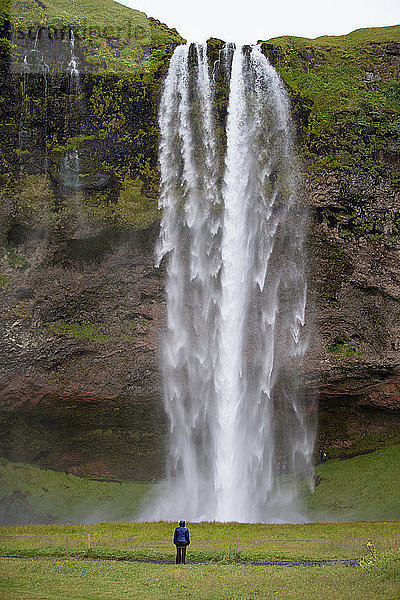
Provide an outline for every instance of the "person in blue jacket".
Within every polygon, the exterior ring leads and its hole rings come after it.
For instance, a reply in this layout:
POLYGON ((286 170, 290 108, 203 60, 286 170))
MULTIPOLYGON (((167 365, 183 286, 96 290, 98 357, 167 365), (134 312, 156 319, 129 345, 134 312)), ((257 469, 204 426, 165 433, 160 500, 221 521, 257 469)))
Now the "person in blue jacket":
POLYGON ((181 520, 178 527, 175 530, 173 543, 175 544, 177 552, 176 557, 176 564, 185 564, 186 560, 186 547, 190 544, 189 531, 185 525, 185 521, 181 520))

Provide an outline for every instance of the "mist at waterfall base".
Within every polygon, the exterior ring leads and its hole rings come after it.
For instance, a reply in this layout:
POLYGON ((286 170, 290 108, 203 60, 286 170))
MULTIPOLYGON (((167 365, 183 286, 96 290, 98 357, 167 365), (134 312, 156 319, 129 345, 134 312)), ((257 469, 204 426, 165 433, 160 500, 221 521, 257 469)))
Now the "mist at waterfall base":
POLYGON ((298 170, 293 147, 289 100, 277 73, 258 47, 225 45, 211 73, 204 44, 186 44, 175 49, 165 82, 160 108, 161 227, 156 263, 166 260, 167 324, 163 339, 162 364, 165 409, 169 419, 170 433, 166 482, 158 487, 158 496, 141 515, 146 520, 232 521, 251 522, 303 522, 308 520, 302 502, 302 492, 312 484, 312 460, 314 430, 300 390, 299 375, 307 344, 304 333, 306 298, 306 275, 305 252, 306 212, 298 196, 298 170), (277 467, 283 463, 287 471, 283 476, 277 467))

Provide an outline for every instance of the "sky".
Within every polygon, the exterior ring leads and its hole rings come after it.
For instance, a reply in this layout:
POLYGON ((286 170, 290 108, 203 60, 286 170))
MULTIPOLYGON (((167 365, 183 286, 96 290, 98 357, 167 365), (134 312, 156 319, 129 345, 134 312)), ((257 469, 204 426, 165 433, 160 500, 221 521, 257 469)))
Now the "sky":
POLYGON ((189 41, 203 42, 210 37, 217 37, 226 41, 234 41, 244 43, 254 43, 260 40, 282 35, 293 35, 312 38, 322 35, 341 35, 362 27, 373 27, 400 24, 400 4, 399 0, 308 0, 286 0, 282 3, 278 0, 123 0, 119 0, 121 4, 140 10, 172 27, 176 28, 181 35, 189 41))

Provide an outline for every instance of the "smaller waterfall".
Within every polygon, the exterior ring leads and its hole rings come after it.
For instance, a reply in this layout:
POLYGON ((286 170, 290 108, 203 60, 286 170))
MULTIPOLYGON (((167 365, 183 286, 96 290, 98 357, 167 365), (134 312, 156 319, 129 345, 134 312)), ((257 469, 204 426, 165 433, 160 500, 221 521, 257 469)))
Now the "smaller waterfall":
POLYGON ((36 33, 34 44, 32 49, 24 56, 22 68, 22 101, 21 114, 19 126, 19 145, 20 149, 29 149, 37 143, 38 133, 36 127, 32 123, 41 123, 44 130, 44 139, 47 139, 48 125, 48 91, 49 67, 45 60, 43 52, 38 48, 39 32, 39 28, 36 33), (32 101, 33 97, 37 98, 40 97, 44 99, 43 103, 38 104, 32 101))
POLYGON ((215 82, 216 77, 217 73, 221 73, 224 78, 229 81, 232 61, 233 56, 233 52, 235 48, 235 44, 231 43, 226 43, 223 47, 218 54, 218 58, 214 64, 213 69, 213 81, 215 82))
POLYGON ((60 171, 60 179, 65 187, 74 192, 78 191, 80 187, 79 172, 80 174, 80 163, 79 154, 77 149, 73 149, 66 152, 63 158, 60 171))
POLYGON ((75 37, 74 32, 75 31, 71 30, 70 45, 70 60, 67 68, 67 72, 69 75, 69 93, 77 98, 79 93, 80 75, 78 67, 78 59, 75 53, 75 37))
MULTIPOLYGON (((78 64, 78 58, 75 53, 75 35, 73 30, 70 31, 70 57, 67 69, 68 81, 68 99, 67 108, 65 116, 65 130, 66 136, 71 137, 81 133, 80 110, 80 74, 78 64)), ((79 191, 81 187, 80 182, 80 156, 78 148, 73 148, 65 152, 61 166, 60 173, 60 179, 64 186, 68 189, 68 193, 75 193, 79 191)), ((80 207, 77 203, 76 210, 80 213, 80 207)))
POLYGON ((76 55, 75 44, 75 35, 73 30, 70 31, 70 55, 67 68, 68 86, 68 97, 67 108, 65 118, 65 132, 68 137, 76 135, 81 133, 81 98, 80 81, 79 60, 76 55))

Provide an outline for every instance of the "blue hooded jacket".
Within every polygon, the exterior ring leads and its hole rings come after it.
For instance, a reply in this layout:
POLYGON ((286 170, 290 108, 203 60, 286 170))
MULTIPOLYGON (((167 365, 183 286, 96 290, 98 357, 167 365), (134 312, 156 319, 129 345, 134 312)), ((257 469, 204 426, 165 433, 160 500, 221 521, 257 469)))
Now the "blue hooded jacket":
POLYGON ((190 544, 189 533, 188 529, 185 526, 185 521, 181 520, 178 527, 175 529, 173 542, 175 545, 179 543, 180 544, 184 544, 188 545, 190 544))

